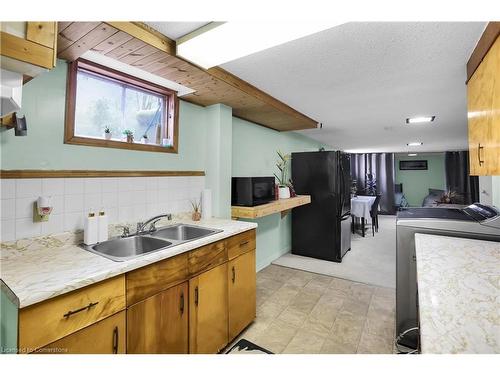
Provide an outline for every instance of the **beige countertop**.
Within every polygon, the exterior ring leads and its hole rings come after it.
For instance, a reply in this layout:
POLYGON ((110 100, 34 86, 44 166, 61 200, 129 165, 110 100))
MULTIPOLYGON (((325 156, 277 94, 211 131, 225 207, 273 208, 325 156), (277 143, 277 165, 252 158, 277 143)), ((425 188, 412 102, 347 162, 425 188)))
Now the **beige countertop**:
POLYGON ((421 348, 421 353, 500 353, 500 243, 487 241, 421 234, 415 234, 421 348))
POLYGON ((51 246, 51 239, 44 239, 44 246, 26 246, 23 250, 4 247, 0 250, 0 277, 19 299, 19 308, 25 307, 68 292, 176 255, 257 227, 256 223, 240 221, 217 219, 208 219, 203 221, 193 222, 182 220, 186 223, 222 230, 222 232, 142 256, 128 261, 116 262, 85 250, 75 245, 51 246))

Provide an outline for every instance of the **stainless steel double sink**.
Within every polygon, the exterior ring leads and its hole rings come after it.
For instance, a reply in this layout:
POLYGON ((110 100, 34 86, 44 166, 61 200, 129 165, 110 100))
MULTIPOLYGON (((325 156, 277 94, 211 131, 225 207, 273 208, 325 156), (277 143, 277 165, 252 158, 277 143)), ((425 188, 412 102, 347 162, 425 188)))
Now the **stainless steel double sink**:
POLYGON ((105 257, 114 261, 124 261, 181 244, 208 236, 221 232, 221 230, 206 228, 193 225, 181 224, 176 224, 160 228, 151 233, 137 234, 125 237, 115 238, 95 245, 89 246, 83 245, 82 247, 86 250, 105 257))

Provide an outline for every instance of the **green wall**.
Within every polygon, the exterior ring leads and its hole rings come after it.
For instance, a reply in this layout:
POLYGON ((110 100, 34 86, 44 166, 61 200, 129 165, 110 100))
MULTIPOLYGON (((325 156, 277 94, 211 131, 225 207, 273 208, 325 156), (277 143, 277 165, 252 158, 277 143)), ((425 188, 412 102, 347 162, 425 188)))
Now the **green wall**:
POLYGON ((204 108, 181 101, 179 125, 179 154, 172 154, 72 145, 63 144, 65 108, 66 74, 67 70, 66 63, 59 61, 56 68, 37 77, 25 85, 23 90, 22 111, 26 116, 28 128, 28 137, 14 137, 14 130, 0 130, 1 160, 2 169, 125 169, 135 170, 139 169, 152 170, 205 170, 204 152, 207 146, 205 120, 206 112, 204 108))
MULTIPOLYGON (((17 347, 18 310, 17 305, 8 297, 13 292, 8 291, 6 286, 1 285, 0 292, 0 354, 9 354, 16 353, 12 351, 17 347)), ((0 279, 0 283, 4 283, 0 279)))
MULTIPOLYGON (((64 61, 59 60, 56 68, 37 77, 24 86, 23 93, 22 114, 26 115, 28 126, 28 137, 15 137, 12 130, 0 130, 1 169, 58 169, 189 170, 202 170, 206 172, 206 185, 213 190, 213 214, 220 217, 230 217, 230 176, 271 176, 275 172, 276 150, 280 149, 284 152, 315 150, 324 145, 300 134, 291 132, 279 132, 233 117, 231 108, 223 105, 216 105, 205 108, 187 103, 181 100, 179 126, 179 154, 171 154, 71 145, 63 144, 65 108, 66 77, 67 67, 64 61)), ((282 220, 279 213, 256 221, 259 225, 257 243, 257 262, 259 270, 291 248, 291 225, 290 214, 282 220)))
MULTIPOLYGON (((265 128, 237 118, 233 117, 232 176, 272 176, 276 170, 275 163, 277 158, 276 149, 288 153, 299 151, 315 151, 322 147, 329 147, 297 133, 287 132, 279 132, 265 128)), ((283 254, 291 250, 291 214, 282 219, 280 214, 275 214, 255 220, 258 224, 257 235, 257 270, 261 269, 283 254)))
POLYGON ((410 206, 421 206, 424 198, 428 195, 428 189, 432 188, 445 190, 445 168, 444 153, 432 154, 427 154, 423 153, 415 157, 409 157, 406 155, 397 154, 395 158, 396 183, 403 183, 403 192, 410 206), (418 171, 420 170, 399 170, 399 160, 428 160, 428 170, 418 171))

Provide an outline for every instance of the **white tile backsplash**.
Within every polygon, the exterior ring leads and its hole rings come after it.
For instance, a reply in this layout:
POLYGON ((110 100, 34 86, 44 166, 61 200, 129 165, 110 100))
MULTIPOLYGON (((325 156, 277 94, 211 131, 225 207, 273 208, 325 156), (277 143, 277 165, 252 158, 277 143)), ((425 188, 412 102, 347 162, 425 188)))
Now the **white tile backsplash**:
POLYGON ((86 195, 90 194, 101 193, 102 191, 102 186, 101 179, 99 178, 89 178, 84 180, 84 192, 86 195))
POLYGON ((116 193, 118 190, 118 178, 103 178, 101 179, 102 187, 102 192, 105 193, 116 193))
POLYGON ((84 192, 84 180, 86 179, 80 178, 65 178, 64 181, 64 193, 65 195, 74 194, 72 195, 79 194, 83 194, 84 192))
POLYGON ((17 219, 26 218, 32 218, 33 216, 33 211, 34 203, 37 199, 37 197, 31 197, 27 198, 19 198, 15 200, 16 204, 16 211, 15 209, 16 214, 15 218, 17 219))
POLYGON ((45 196, 64 195, 64 191, 65 183, 63 178, 52 178, 48 179, 42 179, 42 195, 45 196))
POLYGON ((0 242, 11 241, 12 241, 16 239, 15 228, 15 219, 9 219, 7 220, 1 220, 0 225, 1 225, 0 232, 0 242))
POLYGON ((14 179, 0 179, 0 191, 1 199, 11 199, 15 198, 16 194, 16 180, 14 179))
POLYGON ((71 194, 69 195, 65 195, 64 198, 64 212, 67 213, 73 213, 78 212, 83 213, 84 209, 84 195, 82 194, 71 194))
POLYGON ((110 224, 117 223, 143 221, 149 217, 163 213, 171 213, 175 214, 191 210, 190 200, 199 199, 205 184, 205 178, 201 177, 164 177, 76 178, 54 179, 0 179, 1 197, 1 241, 10 241, 23 238, 83 229, 84 220, 90 208, 96 211, 104 208, 109 218, 110 224), (33 223, 33 204, 40 195, 51 196, 53 210, 48 222, 33 223))
POLYGON ((16 200, 14 199, 2 199, 0 205, 1 220, 11 219, 15 219, 16 215, 16 204, 15 206, 16 200))
POLYGON ((36 197, 37 198, 42 195, 42 179, 16 179, 16 198, 36 197))
POLYGON ((17 239, 24 238, 39 236, 41 235, 41 223, 34 223, 32 217, 28 218, 16 219, 15 224, 15 231, 17 239))

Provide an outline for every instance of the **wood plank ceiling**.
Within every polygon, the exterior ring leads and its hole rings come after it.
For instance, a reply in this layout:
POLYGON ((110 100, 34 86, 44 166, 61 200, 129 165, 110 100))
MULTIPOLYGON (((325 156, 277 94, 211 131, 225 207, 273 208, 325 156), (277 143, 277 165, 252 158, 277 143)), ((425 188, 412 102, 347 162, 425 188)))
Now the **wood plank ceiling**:
POLYGON ((192 94, 182 96, 183 100, 204 106, 220 103, 232 107, 234 116, 280 131, 285 131, 317 128, 317 122, 219 67, 205 70, 175 56, 175 42, 144 25, 130 22, 58 22, 58 58, 73 61, 89 50, 94 51, 175 82, 195 90, 192 94))

